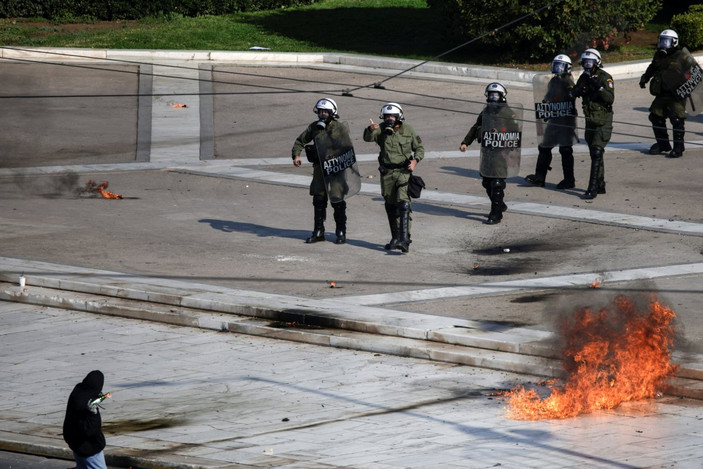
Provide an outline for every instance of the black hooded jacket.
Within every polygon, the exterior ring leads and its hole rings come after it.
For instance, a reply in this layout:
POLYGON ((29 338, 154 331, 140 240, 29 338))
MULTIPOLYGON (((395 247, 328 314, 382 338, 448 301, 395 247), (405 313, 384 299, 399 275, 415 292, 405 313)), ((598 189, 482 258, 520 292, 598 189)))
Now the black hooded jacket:
POLYGON ((105 438, 102 432, 100 410, 95 406, 91 409, 89 402, 97 398, 101 394, 104 381, 104 374, 98 370, 93 370, 85 377, 82 382, 77 384, 69 396, 63 428, 64 440, 75 453, 83 457, 91 456, 98 453, 104 449, 106 445, 105 438))

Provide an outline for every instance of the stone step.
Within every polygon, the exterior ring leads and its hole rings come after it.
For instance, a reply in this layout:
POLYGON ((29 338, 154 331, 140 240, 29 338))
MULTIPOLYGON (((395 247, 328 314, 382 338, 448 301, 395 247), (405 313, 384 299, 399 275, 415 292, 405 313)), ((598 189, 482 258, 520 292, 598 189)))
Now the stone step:
MULTIPOLYGON (((107 295, 34 286, 22 288, 10 283, 0 283, 0 300, 67 309, 211 330, 239 333, 327 346, 453 363, 544 377, 563 377, 561 362, 548 342, 540 341, 541 335, 536 334, 533 342, 523 343, 517 348, 514 334, 493 331, 489 341, 480 331, 476 340, 468 340, 466 331, 460 330, 458 335, 447 332, 429 334, 426 338, 406 337, 378 333, 379 328, 373 332, 354 330, 310 310, 300 311, 277 311, 251 310, 245 315, 190 308, 157 302, 123 298, 107 295)), ((666 394, 703 400, 703 375, 698 365, 682 366, 666 388, 666 394)))

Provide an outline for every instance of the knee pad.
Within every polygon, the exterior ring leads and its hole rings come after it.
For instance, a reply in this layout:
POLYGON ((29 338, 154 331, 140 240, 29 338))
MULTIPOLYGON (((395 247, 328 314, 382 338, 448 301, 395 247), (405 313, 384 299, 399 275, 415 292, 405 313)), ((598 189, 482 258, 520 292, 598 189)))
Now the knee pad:
POLYGON ((561 156, 564 157, 572 157, 573 155, 573 148, 570 146, 566 146, 564 147, 559 147, 559 151, 561 156))
POLYGON ((334 210, 342 210, 346 209, 346 201, 342 200, 343 201, 332 203, 331 204, 334 210))
POLYGON ((496 190, 494 189, 498 189, 502 190, 506 188, 506 184, 504 179, 496 178, 491 181, 491 189, 496 190))
POLYGON ((399 211, 402 212, 409 212, 410 210, 410 202, 406 201, 400 201, 398 204, 399 211))
POLYGON ((313 198, 313 204, 315 207, 326 208, 327 206, 327 202, 328 200, 326 196, 314 195, 313 198))
POLYGON ((604 149, 598 146, 593 146, 589 148, 589 150, 591 159, 600 159, 603 157, 604 149))
POLYGON ((682 118, 672 117, 670 119, 673 129, 678 130, 684 130, 685 126, 685 119, 682 118))
POLYGON ((665 127, 666 125, 666 121, 664 117, 660 117, 650 112, 649 116, 649 120, 654 126, 661 127, 665 127))

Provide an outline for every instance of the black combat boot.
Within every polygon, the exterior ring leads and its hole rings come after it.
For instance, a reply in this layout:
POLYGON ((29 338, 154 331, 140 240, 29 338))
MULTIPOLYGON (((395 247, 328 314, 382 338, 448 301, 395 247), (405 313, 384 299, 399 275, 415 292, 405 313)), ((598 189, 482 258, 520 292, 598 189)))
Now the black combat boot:
POLYGON ((674 143, 672 151, 668 155, 669 158, 678 158, 682 156, 685 149, 684 144, 685 126, 684 128, 685 120, 683 119, 675 118, 671 118, 673 129, 673 141, 674 143))
POLYGON ((547 173, 551 169, 550 165, 552 160, 551 148, 549 148, 538 146, 538 157, 536 165, 535 174, 532 174, 525 177, 526 182, 539 187, 544 187, 547 173))
POLYGON ((398 206, 387 203, 386 202, 385 207, 392 237, 389 243, 384 246, 384 250, 393 250, 398 248, 398 240, 399 236, 398 225, 398 206))
POLYGON ((401 250, 404 254, 409 251, 409 246, 411 242, 409 230, 410 214, 411 209, 410 207, 410 203, 406 201, 402 201, 398 204, 399 222, 399 236, 397 244, 397 248, 401 250))
POLYGON ((668 132, 666 126, 666 119, 658 117, 650 113, 649 119, 652 124, 653 131, 656 141, 649 149, 649 154, 655 155, 668 152, 672 150, 669 140, 668 132))
POLYGON ((490 183, 491 191, 490 199, 491 201, 491 210, 488 216, 486 223, 491 225, 500 223, 502 220, 504 211, 501 207, 505 206, 504 201, 504 193, 505 183, 504 179, 492 179, 490 183))
POLYGON ((314 243, 322 241, 325 241, 324 231, 325 232, 324 222, 326 218, 327 198, 322 196, 313 196, 314 216, 314 229, 311 236, 306 239, 306 243, 314 243))
POLYGON ((334 210, 334 214, 333 214, 336 226, 335 232, 336 236, 335 244, 342 244, 346 243, 346 223, 347 219, 346 214, 346 201, 342 201, 331 204, 334 210))
POLYGON ((573 148, 570 146, 566 147, 560 147, 559 151, 561 155, 562 162, 563 178, 564 179, 557 184, 557 189, 571 189, 575 187, 574 165, 573 148))
POLYGON ((599 147, 595 146, 590 148, 591 166, 590 170, 589 183, 588 187, 583 197, 587 199, 592 199, 596 198, 598 194, 604 194, 605 190, 603 156, 603 149, 599 147))

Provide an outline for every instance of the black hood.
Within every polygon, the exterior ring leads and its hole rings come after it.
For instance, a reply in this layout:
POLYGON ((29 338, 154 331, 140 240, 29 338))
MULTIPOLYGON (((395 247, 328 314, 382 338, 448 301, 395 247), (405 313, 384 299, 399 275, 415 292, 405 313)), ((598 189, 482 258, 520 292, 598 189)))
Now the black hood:
POLYGON ((86 391, 93 393, 99 394, 102 392, 102 388, 104 384, 104 376, 102 372, 98 370, 93 370, 85 377, 81 383, 81 387, 86 391))

